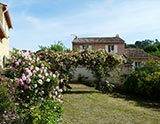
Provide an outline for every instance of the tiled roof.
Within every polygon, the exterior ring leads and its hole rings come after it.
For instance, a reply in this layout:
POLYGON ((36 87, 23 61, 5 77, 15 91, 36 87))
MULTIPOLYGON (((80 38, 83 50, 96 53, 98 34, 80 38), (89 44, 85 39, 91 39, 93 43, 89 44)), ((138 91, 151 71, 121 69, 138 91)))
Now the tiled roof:
POLYGON ((73 41, 73 43, 102 43, 111 42, 115 42, 120 43, 120 42, 124 43, 125 41, 118 36, 114 37, 92 37, 80 38, 76 37, 73 41))
POLYGON ((153 56, 149 54, 143 50, 138 48, 127 48, 126 50, 125 48, 124 56, 128 58, 145 58, 146 59, 150 58, 159 59, 159 57, 153 56))

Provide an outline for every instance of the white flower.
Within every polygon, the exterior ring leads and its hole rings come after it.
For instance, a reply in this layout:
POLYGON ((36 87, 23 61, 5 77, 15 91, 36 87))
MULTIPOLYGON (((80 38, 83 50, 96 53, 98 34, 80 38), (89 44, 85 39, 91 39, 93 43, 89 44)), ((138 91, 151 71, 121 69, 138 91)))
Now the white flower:
POLYGON ((42 75, 40 74, 37 76, 40 78, 42 78, 42 75))
POLYGON ((50 82, 50 79, 48 77, 46 81, 49 82, 50 82))
POLYGON ((35 84, 34 87, 37 88, 37 84, 35 84))
POLYGON ((56 86, 56 90, 59 90, 59 86, 56 86))
POLYGON ((39 67, 35 67, 35 70, 38 71, 40 70, 39 67))
POLYGON ((36 93, 39 91, 36 89, 35 92, 36 93))
POLYGON ((43 94, 46 92, 42 91, 40 92, 43 94))
POLYGON ((43 83, 44 82, 40 79, 39 78, 38 83, 42 85, 43 83))
POLYGON ((58 92, 56 90, 55 93, 56 97, 58 94, 58 92))
POLYGON ((57 90, 62 93, 64 91, 61 89, 57 90))
POLYGON ((56 76, 57 75, 53 74, 53 78, 56 78, 56 76))
POLYGON ((45 76, 47 77, 49 75, 46 71, 45 76))

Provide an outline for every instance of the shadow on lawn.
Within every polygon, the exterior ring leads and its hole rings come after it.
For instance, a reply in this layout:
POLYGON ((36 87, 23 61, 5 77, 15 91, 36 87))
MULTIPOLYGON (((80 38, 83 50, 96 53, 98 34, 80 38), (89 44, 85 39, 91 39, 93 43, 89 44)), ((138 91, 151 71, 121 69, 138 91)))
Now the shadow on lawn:
POLYGON ((116 98, 120 98, 124 99, 128 101, 135 101, 138 107, 139 106, 147 108, 151 108, 155 111, 156 111, 160 112, 160 100, 153 99, 147 98, 147 97, 135 94, 129 93, 119 90, 120 91, 117 91, 111 94, 112 97, 116 98))

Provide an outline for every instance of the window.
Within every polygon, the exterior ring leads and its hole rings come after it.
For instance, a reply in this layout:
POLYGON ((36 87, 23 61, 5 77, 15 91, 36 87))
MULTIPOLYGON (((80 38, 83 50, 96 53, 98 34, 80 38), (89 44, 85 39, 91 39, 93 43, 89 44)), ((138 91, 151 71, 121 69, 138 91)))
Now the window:
POLYGON ((107 45, 106 44, 105 49, 107 52, 111 52, 114 51, 114 45, 107 45))
POLYGON ((107 45, 106 44, 105 49, 107 52, 111 52, 118 53, 118 46, 116 45, 107 45))
POLYGON ((91 50, 92 50, 92 45, 88 45, 88 49, 91 50))
POLYGON ((108 52, 110 52, 114 51, 114 45, 109 45, 108 48, 108 52))
POLYGON ((136 68, 141 66, 141 62, 135 62, 135 66, 136 68))

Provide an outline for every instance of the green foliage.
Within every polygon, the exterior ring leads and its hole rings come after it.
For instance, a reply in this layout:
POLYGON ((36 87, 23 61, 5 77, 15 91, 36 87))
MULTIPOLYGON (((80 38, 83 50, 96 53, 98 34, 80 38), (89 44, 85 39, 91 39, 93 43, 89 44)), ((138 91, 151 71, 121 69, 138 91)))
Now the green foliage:
POLYGON ((112 92, 115 86, 108 81, 105 81, 102 85, 102 92, 104 93, 108 92, 112 92))
POLYGON ((145 51, 155 56, 159 56, 160 58, 160 42, 156 41, 158 42, 156 42, 153 44, 147 45, 145 48, 144 46, 144 51, 145 51))
POLYGON ((148 44, 145 48, 144 46, 144 51, 148 52, 149 53, 155 52, 159 50, 158 49, 156 45, 149 44, 149 46, 148 44))
POLYGON ((135 46, 138 48, 143 48, 148 45, 153 43, 154 41, 147 39, 146 40, 138 41, 135 42, 135 46))
POLYGON ((128 77, 124 85, 125 89, 128 91, 144 95, 148 96, 152 98, 154 97, 159 98, 160 98, 159 91, 160 93, 160 61, 150 61, 146 63, 141 67, 136 70, 130 75, 128 77))
POLYGON ((96 87, 99 89, 101 89, 101 84, 109 74, 110 71, 120 63, 120 59, 118 56, 109 53, 104 50, 95 50, 93 51, 85 49, 86 50, 80 51, 61 52, 57 52, 51 51, 52 50, 36 53, 39 55, 40 55, 43 60, 47 60, 51 65, 52 72, 57 72, 60 74, 60 78, 64 80, 64 83, 70 81, 72 78, 73 71, 77 66, 82 65, 80 66, 85 67, 90 70, 91 70, 93 74, 97 80, 96 83, 97 81, 96 87))
POLYGON ((146 40, 138 41, 135 42, 135 44, 128 44, 127 43, 126 48, 137 48, 144 49, 144 51, 152 55, 160 57, 160 43, 157 38, 156 40, 155 38, 155 41, 147 39, 146 40))
POLYGON ((46 100, 45 100, 41 106, 38 105, 33 107, 32 109, 31 107, 31 114, 33 118, 33 124, 56 124, 60 122, 61 121, 62 111, 62 107, 58 104, 60 103, 57 103, 50 99, 46 100))
POLYGON ((58 41, 58 42, 48 47, 44 46, 39 46, 40 50, 38 52, 47 50, 51 50, 55 52, 66 51, 71 51, 65 47, 61 41, 58 41))
POLYGON ((126 46, 124 47, 129 48, 136 48, 136 45, 134 44, 126 44, 126 46))
POLYGON ((84 75, 81 73, 79 73, 78 76, 78 82, 83 83, 81 82, 85 80, 85 75, 84 75))
POLYGON ((8 123, 12 123, 17 121, 18 119, 18 114, 17 116, 15 112, 16 110, 16 105, 14 100, 15 100, 12 94, 14 93, 15 89, 12 87, 11 86, 15 84, 12 84, 8 85, 8 83, 11 83, 9 79, 4 77, 5 76, 1 77, 0 82, 0 123, 4 123, 4 122, 8 123))

